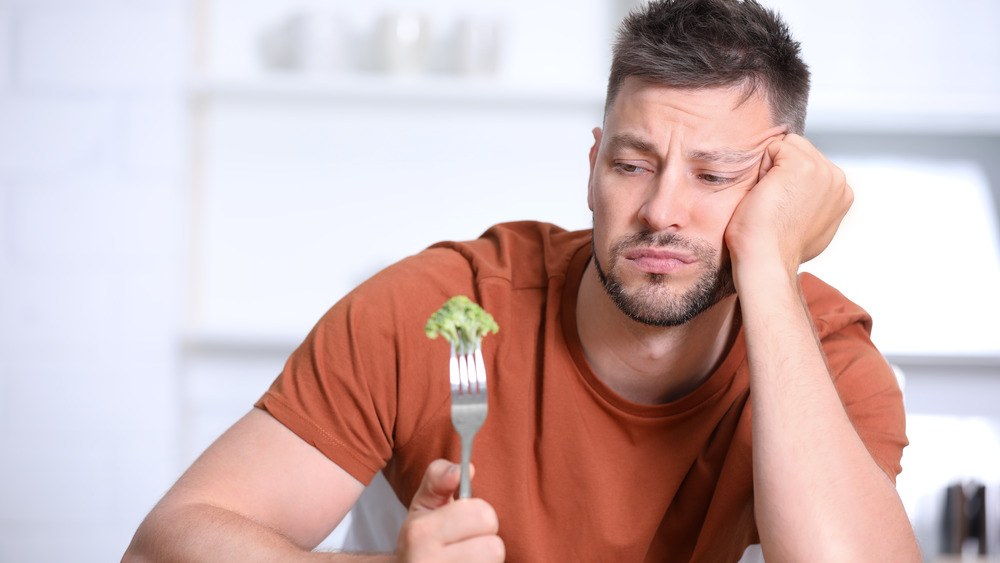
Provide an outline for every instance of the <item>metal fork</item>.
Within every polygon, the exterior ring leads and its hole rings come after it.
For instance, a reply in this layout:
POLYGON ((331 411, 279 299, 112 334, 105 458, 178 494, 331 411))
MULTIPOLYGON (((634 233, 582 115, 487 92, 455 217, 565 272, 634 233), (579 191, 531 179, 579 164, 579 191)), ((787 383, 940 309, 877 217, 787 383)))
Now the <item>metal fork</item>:
POLYGON ((450 376, 452 405, 451 409, 452 423, 461 440, 461 476, 459 498, 469 498, 471 494, 469 467, 472 445, 475 436, 485 421, 487 414, 487 392, 486 371, 480 347, 477 344, 474 350, 469 350, 457 342, 452 346, 450 362, 450 376))

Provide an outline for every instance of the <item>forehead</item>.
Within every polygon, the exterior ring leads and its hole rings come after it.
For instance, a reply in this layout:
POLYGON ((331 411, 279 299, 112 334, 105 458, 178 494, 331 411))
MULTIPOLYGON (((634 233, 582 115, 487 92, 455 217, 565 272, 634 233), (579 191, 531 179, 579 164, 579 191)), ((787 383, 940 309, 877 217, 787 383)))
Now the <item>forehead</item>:
POLYGON ((658 143, 677 136, 688 140, 723 141, 729 144, 756 144, 773 126, 769 105, 760 94, 748 96, 742 87, 721 87, 698 89, 680 89, 647 82, 631 76, 624 82, 605 119, 605 134, 625 133, 648 138, 652 142, 658 143))

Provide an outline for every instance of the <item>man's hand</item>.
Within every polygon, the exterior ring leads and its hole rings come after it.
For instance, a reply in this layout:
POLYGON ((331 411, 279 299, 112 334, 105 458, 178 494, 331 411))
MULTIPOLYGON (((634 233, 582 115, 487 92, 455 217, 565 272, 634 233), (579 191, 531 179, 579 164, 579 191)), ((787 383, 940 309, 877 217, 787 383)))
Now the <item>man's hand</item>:
POLYGON ((759 181, 747 194, 737 207, 726 230, 725 239, 733 260, 734 267, 741 263, 778 259, 790 274, 796 272, 800 264, 817 256, 831 241, 853 201, 853 193, 842 171, 823 156, 814 146, 801 136, 790 134, 777 138, 766 147, 761 166, 759 181))
POLYGON ((429 465, 419 489, 413 498, 408 515, 401 528, 398 543, 398 560, 408 562, 502 562, 505 557, 504 544, 497 534, 499 525, 495 510, 484 500, 475 498, 455 500, 454 496, 459 487, 460 475, 459 466, 444 460, 436 460, 429 465))

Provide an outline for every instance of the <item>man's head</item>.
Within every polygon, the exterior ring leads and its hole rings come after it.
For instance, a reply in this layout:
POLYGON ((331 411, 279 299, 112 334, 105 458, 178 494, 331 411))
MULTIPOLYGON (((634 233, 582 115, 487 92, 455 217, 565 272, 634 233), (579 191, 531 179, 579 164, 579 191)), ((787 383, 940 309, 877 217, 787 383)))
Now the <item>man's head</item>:
POLYGON ((791 133, 803 134, 809 88, 809 70, 800 57, 799 43, 793 40, 787 27, 775 13, 763 7, 754 0, 654 0, 642 10, 632 12, 621 24, 613 50, 613 60, 608 84, 605 113, 611 108, 626 78, 631 76, 660 85, 684 89, 697 89, 717 87, 739 87, 748 98, 761 94, 768 103, 774 125, 787 125, 791 133))
POLYGON ((775 15, 752 0, 655 0, 643 10, 629 15, 623 22, 615 48, 603 128, 595 129, 588 202, 594 214, 593 266, 608 295, 625 315, 643 324, 662 327, 683 325, 735 294, 725 234, 733 213, 758 180, 767 145, 786 134, 803 132, 810 75, 786 26, 775 15))

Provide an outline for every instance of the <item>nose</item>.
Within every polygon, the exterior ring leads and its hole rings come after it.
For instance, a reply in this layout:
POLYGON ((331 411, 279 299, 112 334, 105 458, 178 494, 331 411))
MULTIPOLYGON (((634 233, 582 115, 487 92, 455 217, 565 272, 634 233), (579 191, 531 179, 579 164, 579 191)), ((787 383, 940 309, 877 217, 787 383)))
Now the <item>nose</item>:
POLYGON ((688 224, 690 213, 690 207, 689 194, 685 187, 682 174, 671 170, 663 170, 655 176, 649 185, 646 197, 638 212, 638 219, 650 232, 678 231, 688 224))

